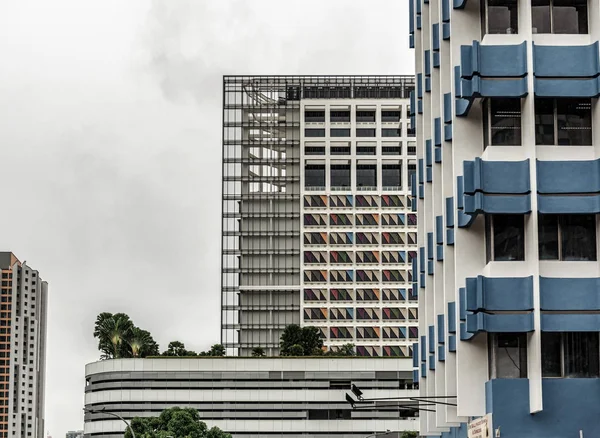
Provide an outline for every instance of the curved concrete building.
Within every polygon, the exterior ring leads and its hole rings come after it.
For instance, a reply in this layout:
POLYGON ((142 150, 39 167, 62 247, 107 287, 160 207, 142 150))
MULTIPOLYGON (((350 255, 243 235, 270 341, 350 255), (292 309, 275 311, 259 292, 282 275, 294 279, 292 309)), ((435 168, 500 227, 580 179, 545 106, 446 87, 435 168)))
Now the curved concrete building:
MULTIPOLYGON (((389 438, 400 437, 398 431, 415 430, 419 427, 417 418, 406 418, 409 412, 390 406, 391 402, 382 402, 364 409, 352 409, 344 399, 353 382, 360 387, 366 397, 396 397, 417 395, 413 389, 411 365, 409 361, 380 358, 161 358, 157 359, 125 359, 100 361, 86 365, 85 407, 91 410, 106 410, 128 419, 137 416, 158 416, 162 410, 175 406, 196 408, 209 427, 216 426, 232 434, 234 438, 276 437, 287 438, 314 437, 361 438, 373 433, 380 433, 389 438)), ((86 413, 84 432, 86 437, 114 437, 123 435, 124 423, 102 413, 86 413)))

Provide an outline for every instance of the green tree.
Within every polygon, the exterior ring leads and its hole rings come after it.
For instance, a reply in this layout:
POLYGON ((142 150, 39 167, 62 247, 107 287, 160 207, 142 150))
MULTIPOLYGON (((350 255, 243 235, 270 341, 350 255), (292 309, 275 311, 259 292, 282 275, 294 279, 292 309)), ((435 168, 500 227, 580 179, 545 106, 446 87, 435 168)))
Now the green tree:
POLYGON ((134 326, 131 331, 130 334, 126 340, 131 352, 132 357, 136 358, 150 356, 159 355, 158 344, 154 340, 149 332, 134 326))
POLYGON ((355 349, 355 345, 351 343, 347 343, 339 347, 336 351, 330 350, 325 354, 328 356, 355 356, 356 354, 355 349))
POLYGON ((187 356, 188 352, 185 347, 184 343, 183 343, 179 341, 171 341, 168 345, 167 350, 162 353, 163 356, 169 356, 178 357, 187 356))
MULTIPOLYGON (((201 421, 197 410, 192 408, 187 408, 173 407, 162 412, 159 417, 136 417, 132 419, 131 426, 135 433, 137 438, 165 438, 169 436, 176 438, 232 438, 230 434, 224 432, 215 426, 209 430, 206 424, 201 421)), ((131 432, 128 427, 125 433, 125 438, 133 438, 131 432)))
POLYGON ((261 347, 256 347, 252 349, 252 354, 251 352, 252 357, 264 357, 266 354, 263 348, 261 347))
POLYGON ((296 346, 302 347, 302 354, 299 355, 308 356, 321 355, 322 353, 323 342, 320 336, 320 330, 316 327, 301 327, 295 324, 292 324, 285 327, 280 339, 280 347, 281 355, 284 356, 298 355, 300 351, 296 346))
POLYGON ((404 431, 401 436, 401 438, 418 438, 418 432, 414 431, 404 431))
POLYGON ((214 344, 209 351, 209 356, 217 356, 221 357, 226 355, 226 352, 224 346, 220 344, 214 344))
POLYGON ((304 356, 304 348, 299 344, 295 344, 289 348, 288 353, 289 356, 299 357, 300 356, 304 356))
POLYGON ((99 340, 98 348, 102 353, 102 358, 117 358, 122 357, 122 346, 124 341, 129 337, 134 326, 128 315, 122 313, 112 314, 108 312, 103 312, 97 316, 93 336, 99 340))

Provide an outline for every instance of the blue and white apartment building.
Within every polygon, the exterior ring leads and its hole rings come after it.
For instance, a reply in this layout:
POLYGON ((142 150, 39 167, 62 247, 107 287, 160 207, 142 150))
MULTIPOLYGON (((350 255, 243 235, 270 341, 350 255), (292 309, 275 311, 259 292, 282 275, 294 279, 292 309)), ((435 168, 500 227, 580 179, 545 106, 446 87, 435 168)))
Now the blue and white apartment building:
POLYGON ((418 262, 412 268, 419 294, 419 343, 414 345, 414 365, 422 396, 456 396, 420 415, 420 431, 423 436, 527 438, 600 438, 600 266, 598 262, 598 215, 600 211, 600 61, 599 57, 600 0, 410 0, 410 41, 416 56, 416 87, 410 106, 417 137, 418 176, 412 192, 418 199, 418 262))

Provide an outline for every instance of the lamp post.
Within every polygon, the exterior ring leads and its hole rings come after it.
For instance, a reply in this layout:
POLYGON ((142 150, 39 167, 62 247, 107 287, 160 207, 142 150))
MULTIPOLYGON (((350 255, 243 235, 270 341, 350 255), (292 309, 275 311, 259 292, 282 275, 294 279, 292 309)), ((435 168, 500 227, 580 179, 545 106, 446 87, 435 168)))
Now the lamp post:
POLYGON ((129 422, 119 415, 115 413, 108 411, 105 410, 105 408, 99 410, 95 410, 83 407, 84 412, 93 413, 101 413, 115 417, 119 419, 124 422, 131 432, 133 437, 134 438, 136 438, 136 435, 129 422))

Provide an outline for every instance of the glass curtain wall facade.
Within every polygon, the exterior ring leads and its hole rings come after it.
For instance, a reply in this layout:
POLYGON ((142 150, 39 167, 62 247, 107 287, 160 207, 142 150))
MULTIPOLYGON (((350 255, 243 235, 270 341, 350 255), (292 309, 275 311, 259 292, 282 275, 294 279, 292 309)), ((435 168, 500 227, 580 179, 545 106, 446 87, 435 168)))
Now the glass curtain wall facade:
POLYGON ((416 91, 411 98, 411 112, 417 136, 418 175, 414 194, 418 196, 418 228, 419 256, 413 270, 418 292, 420 340, 414 346, 413 366, 422 396, 455 397, 449 405, 439 405, 420 416, 420 435, 459 438, 476 435, 509 438, 600 437, 597 407, 600 403, 600 274, 598 263, 600 196, 600 137, 597 82, 600 74, 600 2, 593 0, 410 0, 410 41, 415 50, 416 91))
MULTIPOLYGON (((294 76, 225 76, 223 87, 223 191, 222 256, 222 341, 229 355, 250 355, 253 348, 262 347, 269 356, 278 354, 280 334, 288 324, 302 324, 302 294, 303 260, 301 237, 304 187, 325 188, 326 169, 323 163, 309 163, 303 170, 302 155, 302 138, 315 138, 315 145, 306 144, 308 154, 322 155, 327 153, 320 143, 322 137, 350 138, 355 136, 374 137, 393 137, 398 135, 397 126, 386 127, 385 133, 365 126, 350 133, 350 111, 340 110, 326 115, 342 124, 325 133, 325 112, 322 108, 304 110, 302 103, 306 99, 340 100, 345 102, 370 99, 406 100, 415 80, 406 77, 294 76)), ((389 182, 402 175, 398 163, 390 163, 380 170, 367 162, 360 170, 362 181, 373 189, 378 170, 389 182)), ((336 188, 350 187, 351 163, 343 159, 326 170, 336 188)), ((331 155, 351 153, 347 141, 326 151, 331 155)), ((376 115, 371 109, 360 115, 368 126, 376 115)), ((373 154, 380 152, 369 145, 363 150, 353 149, 356 153, 373 154)), ((388 113, 390 120, 399 114, 388 113)))

